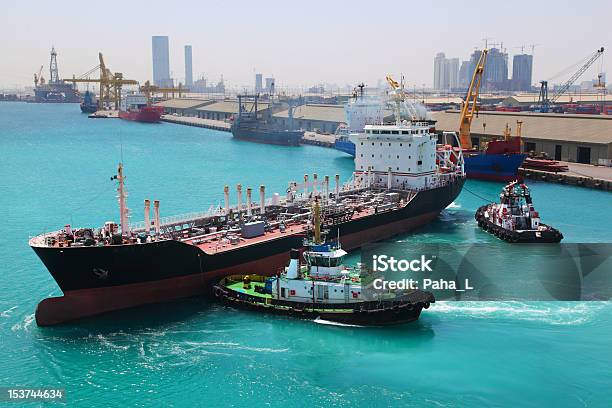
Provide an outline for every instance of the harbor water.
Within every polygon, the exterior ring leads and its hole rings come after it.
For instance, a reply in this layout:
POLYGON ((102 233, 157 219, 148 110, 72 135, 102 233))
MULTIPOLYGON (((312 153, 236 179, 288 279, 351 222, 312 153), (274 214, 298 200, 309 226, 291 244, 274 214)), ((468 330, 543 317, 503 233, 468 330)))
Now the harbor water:
MULTIPOLYGON (((160 200, 161 216, 206 210, 223 202, 223 185, 265 186, 268 196, 273 192, 284 194, 289 180, 301 180, 305 173, 349 178, 354 164, 349 156, 331 149, 312 146, 290 147, 264 145, 233 140, 230 133, 172 124, 143 124, 112 119, 88 119, 76 105, 1 103, 0 108, 0 294, 0 386, 57 387, 66 389, 66 404, 118 406, 250 406, 255 401, 269 401, 271 406, 514 406, 609 407, 612 387, 612 305, 608 302, 441 302, 424 311, 419 322, 386 329, 342 326, 239 311, 199 298, 133 309, 58 327, 38 328, 33 320, 36 304, 45 297, 61 295, 60 290, 27 243, 30 236, 66 225, 97 226, 118 218, 115 182, 110 180, 120 159, 124 162, 132 221, 142 220, 144 198, 160 200)), ((562 230, 566 242, 609 242, 612 236, 612 197, 611 193, 530 181, 534 202, 544 221, 562 230)), ((496 200, 502 184, 469 180, 459 198, 432 223, 413 234, 396 237, 391 241, 411 244, 429 242, 451 243, 480 242, 498 245, 521 256, 520 246, 506 244, 479 229, 472 217, 485 198, 496 200)), ((353 253, 348 261, 357 262, 360 255, 353 253)))

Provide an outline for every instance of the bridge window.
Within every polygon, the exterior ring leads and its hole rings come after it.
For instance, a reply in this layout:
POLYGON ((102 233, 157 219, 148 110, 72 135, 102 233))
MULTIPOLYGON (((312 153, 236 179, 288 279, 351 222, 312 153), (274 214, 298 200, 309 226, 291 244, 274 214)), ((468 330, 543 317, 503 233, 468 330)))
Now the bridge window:
POLYGON ((399 131, 395 130, 396 131, 391 131, 391 134, 399 134, 399 131))
POLYGON ((390 131, 388 130, 383 130, 382 129, 381 134, 390 134, 390 131))
POLYGON ((372 133, 375 134, 379 134, 379 130, 373 130, 372 133))
POLYGON ((408 135, 406 134, 410 134, 410 131, 402 131, 401 134, 408 135))

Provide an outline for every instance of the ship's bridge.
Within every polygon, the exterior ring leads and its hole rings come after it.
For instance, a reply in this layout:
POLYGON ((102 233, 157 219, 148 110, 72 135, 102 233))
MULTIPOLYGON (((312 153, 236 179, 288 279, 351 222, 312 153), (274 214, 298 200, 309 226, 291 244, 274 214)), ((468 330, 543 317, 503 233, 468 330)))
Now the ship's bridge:
POLYGON ((437 182, 436 148, 437 136, 433 131, 430 122, 405 122, 398 125, 366 125, 363 133, 350 135, 356 147, 355 166, 356 174, 362 178, 365 174, 376 184, 388 185, 390 180, 391 188, 404 189, 418 189, 425 188, 433 182, 437 182))

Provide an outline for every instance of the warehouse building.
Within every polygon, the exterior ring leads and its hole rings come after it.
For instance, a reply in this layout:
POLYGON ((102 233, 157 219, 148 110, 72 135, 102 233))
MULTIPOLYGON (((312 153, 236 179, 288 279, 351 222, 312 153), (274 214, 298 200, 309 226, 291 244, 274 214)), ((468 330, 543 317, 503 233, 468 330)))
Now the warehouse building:
MULTIPOLYGON (((555 101, 554 105, 564 105, 574 103, 600 105, 604 104, 607 105, 612 105, 612 95, 592 94, 565 94, 558 97, 555 101)), ((528 108, 531 106, 538 104, 539 94, 532 93, 530 94, 521 94, 509 96, 503 100, 502 105, 510 107, 515 107, 528 108)))
MULTIPOLYGON (((532 151, 537 153, 544 152, 551 158, 558 160, 591 164, 607 164, 612 158, 612 116, 604 115, 585 115, 549 114, 526 112, 480 112, 478 116, 473 118, 472 127, 472 145, 479 145, 491 139, 503 137, 506 124, 510 126, 514 135, 518 120, 522 122, 523 149, 526 153, 532 151)), ((433 119, 437 120, 436 128, 441 131, 458 131, 460 111, 432 112, 433 119)))
MULTIPOLYGON (((224 121, 228 120, 239 112, 239 105, 237 100, 224 100, 215 102, 201 106, 195 109, 197 117, 205 119, 224 121)), ((257 105, 257 111, 259 115, 266 115, 270 108, 270 104, 259 102, 257 105)), ((253 109, 253 103, 248 102, 242 104, 248 113, 253 109)))
MULTIPOLYGON (((335 133, 339 125, 346 122, 344 109, 344 105, 312 104, 306 104, 293 108, 293 125, 295 129, 302 129, 308 131, 318 131, 322 133, 335 133)), ((273 123, 284 128, 289 128, 289 109, 272 114, 273 123)))
POLYGON ((160 106, 164 108, 166 114, 174 114, 182 116, 189 116, 193 117, 197 116, 196 108, 215 102, 213 100, 207 99, 190 99, 185 98, 183 99, 170 99, 165 101, 159 102, 154 104, 154 106, 160 106))

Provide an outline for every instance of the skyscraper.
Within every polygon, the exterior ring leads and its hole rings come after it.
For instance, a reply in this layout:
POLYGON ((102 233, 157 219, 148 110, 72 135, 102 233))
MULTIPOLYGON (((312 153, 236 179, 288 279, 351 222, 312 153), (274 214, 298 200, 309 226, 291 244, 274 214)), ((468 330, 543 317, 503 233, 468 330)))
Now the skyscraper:
POLYGON ((264 91, 263 90, 263 75, 260 73, 256 73, 255 76, 255 91, 256 93, 264 91))
POLYGON ((518 54, 513 57, 513 62, 512 85, 513 90, 522 91, 530 91, 532 83, 532 78, 533 56, 526 54, 518 54))
POLYGON ((497 48, 491 48, 487 56, 484 75, 484 84, 486 90, 508 90, 508 55, 504 51, 497 48))
POLYGON ((446 64, 449 79, 448 86, 449 89, 457 89, 459 86, 458 76, 459 74, 459 59, 457 58, 447 59, 446 64))
POLYGON ((459 70, 458 79, 458 87, 462 89, 466 89, 469 87, 471 80, 472 76, 472 72, 470 72, 470 61, 463 61, 459 70))
POLYGON ((185 84, 187 88, 192 87, 193 83, 192 64, 192 46, 190 45, 185 45, 184 49, 185 51, 185 84))
POLYGON ((172 86, 172 81, 170 77, 169 58, 169 41, 167 36, 152 36, 152 48, 153 70, 153 81, 155 86, 165 87, 172 86))
POLYGON ((447 59, 444 53, 438 53, 434 59, 434 89, 439 90, 448 90, 458 88, 459 62, 458 58, 447 59))
POLYGON ((273 77, 267 77, 269 78, 265 78, 265 91, 270 94, 273 94, 275 89, 275 81, 273 77))
POLYGON ((434 59, 434 89, 438 90, 447 89, 447 80, 446 59, 444 53, 437 53, 434 59))

